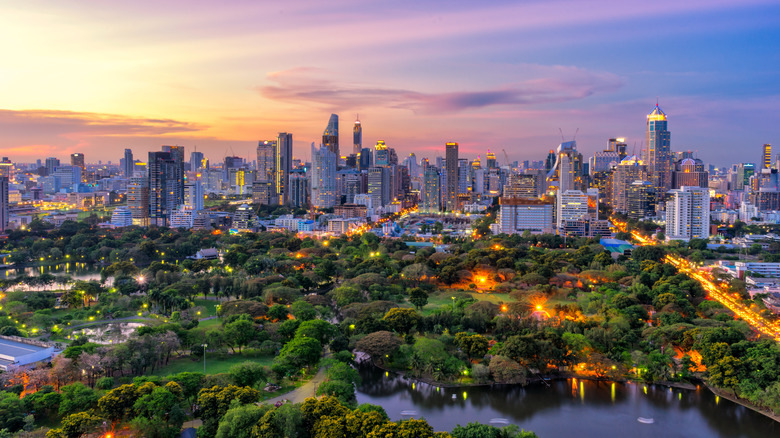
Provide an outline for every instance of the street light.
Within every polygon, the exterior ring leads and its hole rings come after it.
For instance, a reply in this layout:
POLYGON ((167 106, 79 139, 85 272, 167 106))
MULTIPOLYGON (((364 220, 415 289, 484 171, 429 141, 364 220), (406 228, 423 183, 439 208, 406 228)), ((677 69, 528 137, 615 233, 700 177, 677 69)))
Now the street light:
POLYGON ((455 307, 455 297, 453 296, 451 297, 452 301, 452 309, 454 313, 455 307))
POLYGON ((204 351, 203 349, 204 361, 204 370, 203 372, 205 376, 206 372, 206 347, 209 345, 204 343, 205 344, 202 344, 204 351))

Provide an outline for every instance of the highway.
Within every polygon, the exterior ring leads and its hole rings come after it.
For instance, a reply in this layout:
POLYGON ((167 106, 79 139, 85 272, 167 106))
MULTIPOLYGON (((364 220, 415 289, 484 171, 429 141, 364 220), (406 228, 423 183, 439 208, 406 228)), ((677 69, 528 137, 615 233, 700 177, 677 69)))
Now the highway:
MULTIPOLYGON (((718 283, 710 272, 698 268, 686 259, 676 255, 669 254, 664 257, 664 262, 671 264, 698 281, 706 291, 708 297, 722 304, 740 318, 747 322, 753 329, 760 333, 771 337, 780 343, 780 325, 776 322, 763 317, 742 302, 741 298, 730 295, 725 291, 727 283, 718 283)), ((641 245, 654 245, 657 243, 652 239, 642 235, 636 231, 631 231, 632 236, 641 245)), ((627 228, 626 224, 618 221, 612 220, 613 225, 621 231, 625 232, 627 228)))

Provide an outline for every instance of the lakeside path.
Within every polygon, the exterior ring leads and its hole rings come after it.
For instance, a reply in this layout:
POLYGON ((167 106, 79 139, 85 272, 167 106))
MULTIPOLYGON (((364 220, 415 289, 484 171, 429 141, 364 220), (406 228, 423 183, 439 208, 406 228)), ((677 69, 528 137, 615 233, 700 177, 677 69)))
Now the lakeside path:
POLYGON ((321 367, 313 378, 299 387, 289 392, 273 398, 259 402, 265 404, 274 404, 280 401, 286 400, 292 403, 302 403, 307 398, 315 396, 316 388, 325 381, 327 373, 325 368, 321 367))

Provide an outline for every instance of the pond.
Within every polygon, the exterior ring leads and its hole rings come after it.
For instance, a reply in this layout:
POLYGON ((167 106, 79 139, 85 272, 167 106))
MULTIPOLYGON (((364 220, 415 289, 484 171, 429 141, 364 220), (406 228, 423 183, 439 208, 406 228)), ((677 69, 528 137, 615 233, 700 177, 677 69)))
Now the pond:
POLYGON ((742 406, 714 395, 703 386, 694 391, 637 383, 615 383, 570 379, 531 384, 525 387, 514 385, 442 388, 414 381, 365 365, 360 370, 363 381, 358 387, 357 402, 381 405, 393 421, 408 417, 424 418, 438 431, 451 431, 455 426, 475 422, 500 426, 509 423, 534 432, 542 438, 573 436, 580 438, 619 436, 632 437, 699 437, 760 438, 780 436, 780 423, 742 406))

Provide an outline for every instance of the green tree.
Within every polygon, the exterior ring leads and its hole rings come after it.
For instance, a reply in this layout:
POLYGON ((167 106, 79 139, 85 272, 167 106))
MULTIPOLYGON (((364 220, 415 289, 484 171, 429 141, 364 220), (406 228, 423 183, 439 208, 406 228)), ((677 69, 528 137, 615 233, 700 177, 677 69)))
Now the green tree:
POLYGON ((224 334, 224 338, 228 343, 231 348, 238 347, 238 352, 241 353, 241 349, 247 345, 254 339, 256 338, 256 333, 253 322, 246 318, 240 318, 225 325, 224 334))
POLYGON ((302 321, 307 321, 315 319, 317 315, 317 312, 313 305, 305 301, 301 300, 298 300, 293 303, 291 307, 291 311, 295 318, 302 321))
POLYGON ((428 302, 428 295, 425 291, 420 288, 412 288, 409 293, 409 301, 420 311, 428 302))
POLYGON ((254 387, 259 382, 267 379, 267 374, 265 368, 261 365, 259 363, 247 361, 233 366, 230 369, 229 374, 234 383, 238 386, 243 386, 254 387))
POLYGON ((63 416, 79 412, 83 412, 97 407, 99 398, 98 393, 80 382, 76 382, 72 384, 61 387, 61 399, 59 409, 59 414, 63 416))
POLYGON ((22 402, 17 394, 11 392, 3 391, 0 394, 0 429, 6 429, 9 431, 14 432, 22 428, 24 424, 25 413, 22 402))
POLYGON ((252 388, 231 385, 226 387, 214 386, 210 388, 204 388, 199 393, 197 403, 199 407, 197 413, 201 418, 203 422, 203 434, 210 437, 215 435, 221 419, 229 409, 241 405, 258 402, 260 396, 260 392, 252 388), (235 400, 237 405, 233 404, 235 400))
POLYGON ((324 320, 310 320, 302 322, 296 331, 295 336, 298 337, 306 337, 316 339, 322 344, 326 344, 336 333, 336 327, 324 320))
POLYGON ((420 317, 416 310, 404 308, 391 308, 382 319, 389 325, 387 326, 399 333, 407 334, 420 322, 420 317))
POLYGON ((87 412, 78 412, 70 415, 63 419, 61 424, 61 428, 51 430, 46 434, 46 438, 58 438, 62 437, 67 438, 77 438, 91 431, 101 422, 100 418, 87 412))
POLYGON ((368 334, 356 343, 356 350, 361 351, 369 355, 373 361, 379 362, 383 362, 386 356, 393 354, 399 348, 402 343, 401 339, 396 335, 388 331, 379 331, 368 334))
POLYGON ((311 366, 316 364, 319 360, 322 350, 322 344, 316 339, 305 337, 296 337, 285 345, 280 352, 279 356, 273 360, 276 363, 286 364, 297 370, 306 366, 311 366))
POLYGON ((489 349, 489 341, 483 335, 477 334, 470 334, 465 332, 461 332, 456 335, 456 342, 459 348, 471 359, 478 359, 484 357, 489 349))
POLYGON ((136 386, 132 384, 125 384, 108 392, 98 400, 98 407, 102 413, 115 422, 124 418, 133 406, 135 402, 140 396, 139 392, 136 386))
POLYGON ((181 399, 167 388, 161 387, 156 387, 150 394, 142 395, 135 403, 133 408, 137 416, 133 421, 133 426, 138 430, 142 432, 144 436, 151 438, 172 438, 178 436, 186 415, 181 405, 181 399))
POLYGON ((258 406, 254 404, 238 405, 234 407, 231 407, 221 419, 216 434, 216 438, 250 438, 252 435, 252 429, 258 422, 269 410, 273 409, 272 405, 265 404, 258 406))

